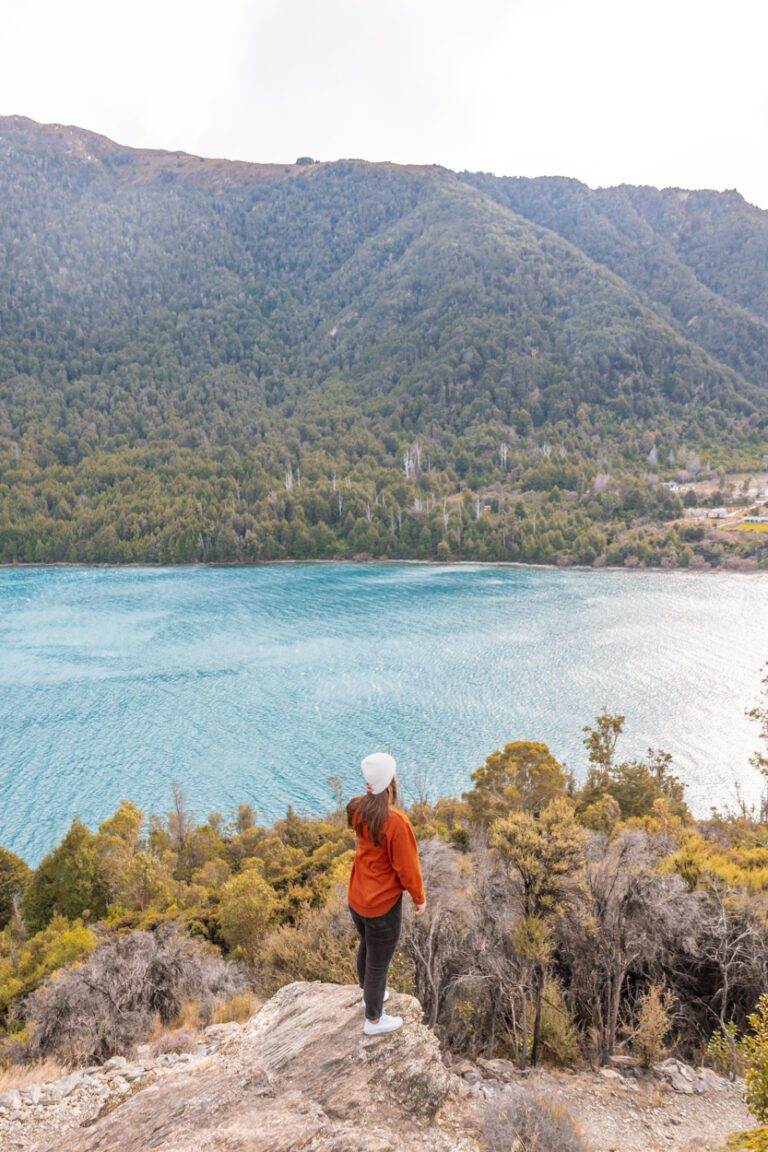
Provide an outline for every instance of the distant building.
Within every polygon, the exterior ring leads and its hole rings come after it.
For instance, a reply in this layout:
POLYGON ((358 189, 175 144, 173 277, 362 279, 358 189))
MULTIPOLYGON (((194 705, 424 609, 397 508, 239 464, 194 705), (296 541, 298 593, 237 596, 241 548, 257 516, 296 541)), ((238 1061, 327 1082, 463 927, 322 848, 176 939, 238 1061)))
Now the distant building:
POLYGON ((710 509, 708 513, 709 518, 714 519, 722 519, 727 518, 729 514, 729 510, 724 507, 717 507, 719 508, 710 509))
POLYGON ((749 515, 743 518, 743 523, 758 524, 768 524, 768 514, 764 515, 749 515))

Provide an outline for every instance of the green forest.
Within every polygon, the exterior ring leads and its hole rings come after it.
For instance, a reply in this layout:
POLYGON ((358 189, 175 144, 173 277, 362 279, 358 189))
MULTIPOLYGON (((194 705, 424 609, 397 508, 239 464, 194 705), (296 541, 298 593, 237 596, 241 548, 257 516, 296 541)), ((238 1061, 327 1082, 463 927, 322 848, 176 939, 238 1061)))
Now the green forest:
POLYGON ((473 559, 596 565, 754 567, 768 565, 768 533, 727 531, 684 519, 684 499, 665 483, 683 473, 694 478, 764 470, 768 436, 768 216, 734 194, 627 188, 592 191, 572 180, 511 180, 426 167, 343 161, 325 164, 253 165, 129 149, 89 133, 11 117, 0 122, 0 562, 184 563, 349 558, 473 559))

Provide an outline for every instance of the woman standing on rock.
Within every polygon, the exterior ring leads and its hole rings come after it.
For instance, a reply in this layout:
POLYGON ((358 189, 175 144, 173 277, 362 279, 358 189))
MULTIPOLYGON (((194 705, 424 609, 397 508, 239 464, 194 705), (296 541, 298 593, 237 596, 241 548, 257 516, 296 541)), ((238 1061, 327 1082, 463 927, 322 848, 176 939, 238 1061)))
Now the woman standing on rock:
POLYGON ((416 840, 408 817, 395 806, 398 802, 395 759, 386 753, 375 753, 363 759, 361 767, 366 784, 366 795, 353 798, 347 806, 347 820, 357 837, 356 852, 349 883, 348 900, 351 914, 360 939, 357 954, 358 979, 364 993, 365 1016, 364 1031, 368 1036, 391 1032, 403 1026, 402 1018, 385 1014, 383 1005, 389 994, 386 988, 387 973, 399 939, 401 929, 403 892, 408 892, 415 904, 417 916, 422 914, 427 906, 416 840))

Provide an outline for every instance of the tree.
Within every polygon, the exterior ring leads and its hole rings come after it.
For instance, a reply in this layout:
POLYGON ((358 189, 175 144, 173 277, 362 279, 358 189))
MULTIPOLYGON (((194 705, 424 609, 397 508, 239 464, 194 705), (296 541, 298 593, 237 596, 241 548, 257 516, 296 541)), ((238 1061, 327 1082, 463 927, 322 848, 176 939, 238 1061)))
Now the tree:
POLYGON ((517 809, 531 813, 538 813, 554 799, 566 795, 571 784, 571 778, 552 754, 546 744, 527 741, 514 741, 490 755, 482 766, 472 773, 473 788, 464 794, 472 819, 479 824, 487 825, 517 809))
POLYGON ((612 771, 617 743, 625 725, 625 717, 621 715, 611 714, 605 711, 597 715, 594 728, 588 725, 583 727, 585 745, 587 749, 590 764, 607 774, 612 771))
POLYGON ((759 727, 759 738, 765 749, 756 751, 750 759, 750 763, 760 772, 768 783, 768 672, 762 680, 762 702, 747 711, 747 716, 756 721, 759 727))
POLYGON ((237 833, 240 835, 252 829, 256 826, 256 814, 253 805, 246 803, 238 805, 235 823, 237 833))
POLYGON ((177 783, 173 781, 172 786, 173 807, 168 820, 169 831, 175 847, 181 859, 189 837, 195 825, 194 817, 189 810, 184 792, 177 783))
POLYGON ((15 909, 32 874, 26 862, 8 850, 0 847, 0 931, 11 921, 15 909))
POLYGON ((734 1005, 745 987, 759 991, 764 986, 765 972, 765 931, 761 921, 761 914, 748 894, 730 887, 716 876, 707 876, 703 919, 699 942, 700 955, 717 973, 717 985, 714 996, 707 998, 707 1009, 716 1016, 722 1045, 730 1054, 729 1071, 731 1079, 735 1080, 738 1068, 738 1052, 735 1032, 731 1025, 734 1005))
POLYGON ((219 914, 222 936, 229 947, 250 961, 254 961, 278 906, 274 890, 261 874, 258 866, 250 866, 227 882, 222 889, 219 914))
POLYGON ((569 995, 593 1035, 598 1062, 605 1063, 614 1051, 626 982, 632 974, 639 976, 659 959, 668 940, 694 935, 700 909, 698 898, 689 894, 679 877, 658 871, 659 855, 646 833, 624 829, 611 841, 599 835, 590 839, 582 872, 579 900, 566 906, 557 930, 558 953, 569 971, 569 995))
POLYGON ((557 797, 538 816, 521 810, 495 821, 491 828, 490 843, 504 862, 519 878, 518 898, 523 918, 520 936, 522 946, 527 949, 534 963, 534 1019, 531 1059, 534 1064, 538 1061, 541 1044, 542 998, 551 952, 551 930, 553 922, 564 906, 573 885, 573 879, 582 862, 588 833, 576 822, 571 804, 565 798, 557 797))
POLYGON ((40 931, 57 912, 69 919, 81 918, 91 920, 99 919, 106 914, 109 896, 108 878, 101 855, 98 837, 93 835, 80 820, 75 820, 61 843, 46 856, 35 871, 23 897, 22 911, 25 924, 30 932, 40 931))
POLYGON ((618 803, 622 819, 639 818, 652 814, 657 800, 664 799, 668 801, 670 814, 686 821, 690 815, 684 800, 684 786, 671 770, 671 754, 659 750, 649 749, 645 760, 635 759, 616 762, 616 747, 624 726, 624 717, 604 712, 597 717, 594 727, 584 726, 584 744, 588 752, 590 767, 585 783, 578 793, 578 809, 582 814, 605 796, 610 796, 618 803))

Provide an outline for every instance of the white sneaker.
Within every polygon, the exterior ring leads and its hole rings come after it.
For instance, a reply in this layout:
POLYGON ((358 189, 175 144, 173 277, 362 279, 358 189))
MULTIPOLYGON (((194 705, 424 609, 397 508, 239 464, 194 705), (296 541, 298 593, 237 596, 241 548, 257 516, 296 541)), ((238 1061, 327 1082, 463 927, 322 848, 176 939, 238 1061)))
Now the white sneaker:
POLYGON ((396 1031, 403 1026, 403 1018, 396 1016, 389 1016, 383 1012, 379 1020, 375 1023, 366 1019, 363 1028, 365 1035, 372 1036, 396 1031))
MULTIPOLYGON (((390 993, 389 989, 385 989, 385 992, 383 998, 383 1002, 386 1003, 390 997, 390 993)), ((365 1007, 365 998, 363 995, 361 1002, 365 1007)))

